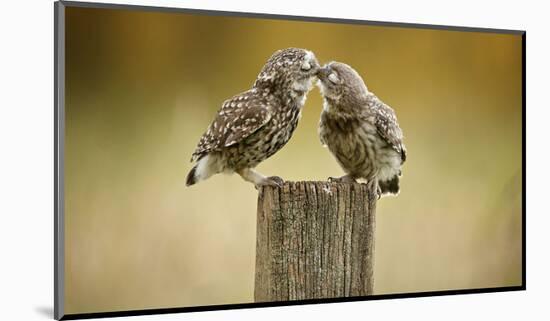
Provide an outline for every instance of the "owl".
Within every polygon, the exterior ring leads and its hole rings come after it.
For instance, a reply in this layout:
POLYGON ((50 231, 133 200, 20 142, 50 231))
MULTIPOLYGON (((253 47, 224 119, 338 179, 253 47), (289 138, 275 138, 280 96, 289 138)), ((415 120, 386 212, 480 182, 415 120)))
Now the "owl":
POLYGON ((197 162, 187 176, 186 185, 190 186, 217 173, 237 173, 245 180, 252 183, 257 187, 263 185, 281 186, 283 180, 277 176, 266 177, 254 170, 257 165, 277 152, 290 140, 301 116, 301 111, 320 66, 313 52, 297 48, 288 48, 275 52, 268 60, 261 70, 251 89, 237 95, 225 101, 212 122, 200 139, 190 161, 197 162))
POLYGON ((320 68, 318 74, 320 90, 323 96, 323 110, 321 114, 319 126, 319 136, 322 144, 327 147, 346 174, 336 180, 354 182, 359 179, 376 184, 379 197, 390 194, 397 195, 400 189, 399 182, 401 175, 401 168, 406 159, 407 154, 403 139, 403 134, 396 117, 394 110, 384 103, 376 96, 368 90, 361 76, 350 66, 339 62, 331 62, 320 68))

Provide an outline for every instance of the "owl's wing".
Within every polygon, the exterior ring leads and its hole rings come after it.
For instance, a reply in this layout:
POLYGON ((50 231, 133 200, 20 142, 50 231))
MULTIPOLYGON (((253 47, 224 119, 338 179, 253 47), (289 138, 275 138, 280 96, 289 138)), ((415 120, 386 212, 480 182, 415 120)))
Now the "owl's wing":
POLYGON ((263 100, 252 92, 249 91, 238 95, 224 102, 216 117, 199 141, 197 147, 192 156, 191 162, 199 159, 209 152, 222 150, 222 148, 231 146, 243 140, 266 124, 271 118, 270 106, 263 100))
POLYGON ((374 97, 375 100, 373 108, 375 112, 375 122, 378 134, 396 151, 400 154, 402 163, 406 160, 407 152, 403 142, 403 133, 397 121, 396 115, 393 109, 381 101, 376 97, 374 97))

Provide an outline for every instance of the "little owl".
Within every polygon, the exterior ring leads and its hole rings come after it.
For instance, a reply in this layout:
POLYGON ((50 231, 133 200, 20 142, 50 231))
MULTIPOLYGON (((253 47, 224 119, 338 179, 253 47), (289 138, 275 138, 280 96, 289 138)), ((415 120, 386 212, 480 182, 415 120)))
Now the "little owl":
POLYGON ((399 181, 401 174, 401 167, 405 160, 407 155, 403 140, 402 131, 398 124, 395 112, 368 90, 360 75, 352 68, 344 63, 336 62, 331 62, 319 70, 318 75, 319 80, 318 84, 324 99, 324 103, 319 126, 320 142, 328 148, 344 171, 346 175, 335 180, 353 182, 360 178, 376 184, 378 195, 393 194, 399 194, 399 181))
POLYGON ((215 174, 224 172, 229 173, 237 172, 243 179, 252 183, 256 186, 267 185, 281 186, 282 179, 276 176, 266 177, 254 170, 257 165, 277 152, 288 142, 297 126, 306 97, 312 86, 312 81, 320 67, 313 53, 307 50, 295 48, 288 48, 274 53, 263 67, 252 88, 225 101, 213 121, 199 141, 190 161, 197 162, 187 176, 186 185, 190 186, 215 174))

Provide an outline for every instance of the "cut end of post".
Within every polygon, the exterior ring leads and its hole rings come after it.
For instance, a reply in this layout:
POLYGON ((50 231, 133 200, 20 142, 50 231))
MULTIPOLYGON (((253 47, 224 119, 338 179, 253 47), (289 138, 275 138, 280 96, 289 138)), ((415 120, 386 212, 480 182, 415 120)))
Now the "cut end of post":
POLYGON ((377 199, 376 188, 369 184, 357 183, 321 181, 285 181, 281 187, 269 185, 259 187, 259 195, 261 195, 265 192, 272 192, 277 191, 287 193, 291 191, 303 190, 306 186, 315 188, 315 192, 323 192, 329 196, 334 196, 339 191, 348 189, 353 189, 367 195, 370 200, 376 201, 377 199))

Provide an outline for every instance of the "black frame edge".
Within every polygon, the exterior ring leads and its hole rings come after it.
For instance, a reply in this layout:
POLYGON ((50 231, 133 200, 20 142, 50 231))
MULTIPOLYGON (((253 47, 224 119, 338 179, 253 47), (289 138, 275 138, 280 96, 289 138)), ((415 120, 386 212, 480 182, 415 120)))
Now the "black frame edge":
POLYGON ((526 290, 524 286, 511 286, 509 287, 483 288, 475 289, 450 290, 408 293, 386 294, 358 297, 350 297, 304 300, 273 302, 245 303, 221 305, 200 306, 173 308, 167 308, 103 312, 69 314, 65 315, 61 320, 67 320, 99 318, 137 316, 159 314, 167 314, 197 312, 212 311, 231 310, 249 308, 257 308, 287 306, 334 303, 368 301, 372 300, 395 299, 417 298, 441 296, 448 295, 460 295, 518 291, 526 290))

